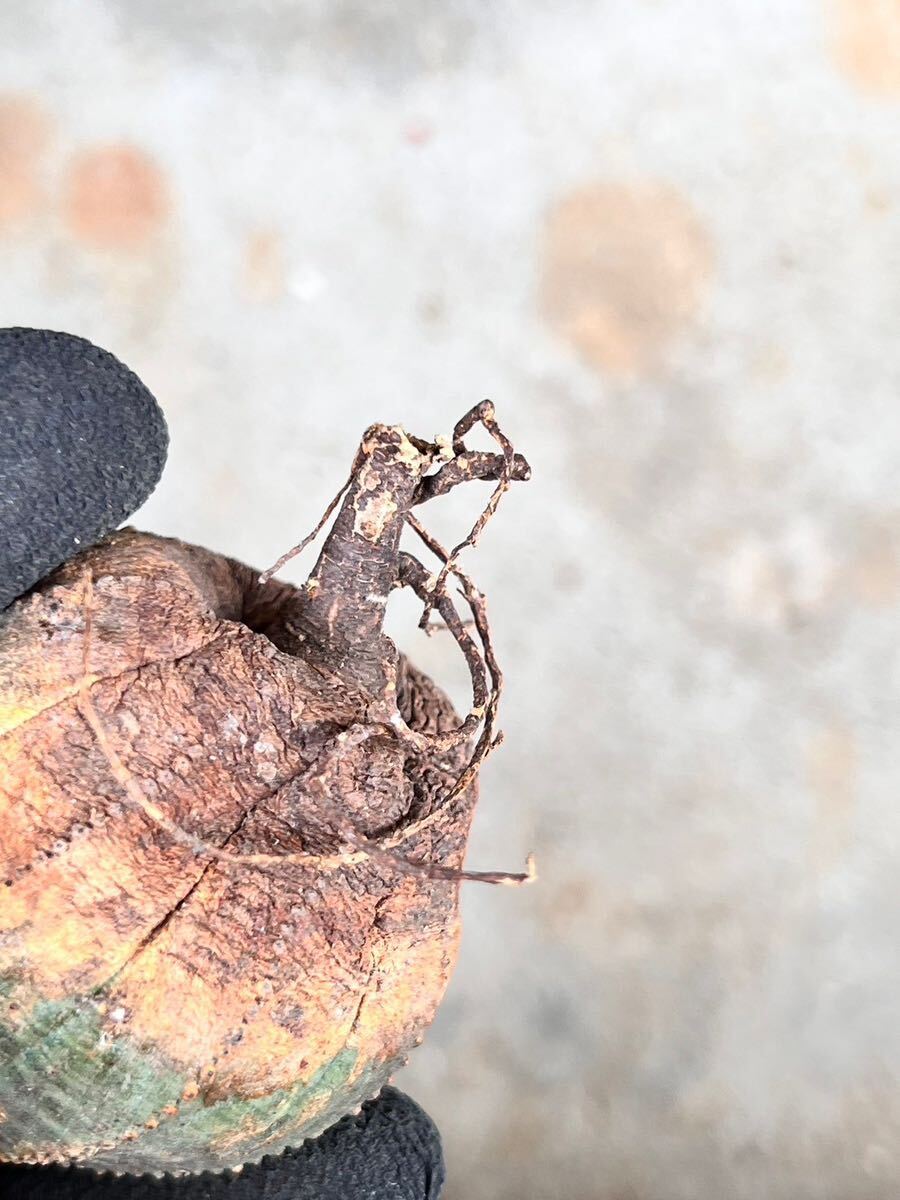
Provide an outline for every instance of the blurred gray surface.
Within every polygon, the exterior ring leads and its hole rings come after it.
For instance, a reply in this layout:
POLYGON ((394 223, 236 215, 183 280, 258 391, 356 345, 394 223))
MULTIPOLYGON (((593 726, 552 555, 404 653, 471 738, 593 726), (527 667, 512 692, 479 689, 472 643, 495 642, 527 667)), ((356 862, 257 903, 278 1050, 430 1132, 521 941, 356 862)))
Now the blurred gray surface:
MULTIPOLYGON (((0 323, 48 326, 86 335, 125 359, 162 400, 174 443, 165 481, 136 522, 266 565, 316 521, 370 420, 401 421, 423 436, 442 430, 486 395, 534 466, 534 482, 516 490, 468 563, 488 595, 507 677, 506 746, 486 768, 469 865, 514 868, 535 848, 542 881, 526 891, 467 889, 462 960, 436 1024, 400 1080, 440 1121, 451 1171, 447 1199, 681 1200, 894 1198, 900 1191, 900 959, 896 929, 900 882, 900 487, 900 11, 895 0, 678 0, 510 2, 375 0, 20 5, 0 0, 0 323)), ((420 663, 464 697, 465 676, 448 642, 414 635, 415 610, 399 606, 394 628, 420 663)), ((434 513, 435 530, 449 538, 471 518, 473 497, 455 496, 434 513)))

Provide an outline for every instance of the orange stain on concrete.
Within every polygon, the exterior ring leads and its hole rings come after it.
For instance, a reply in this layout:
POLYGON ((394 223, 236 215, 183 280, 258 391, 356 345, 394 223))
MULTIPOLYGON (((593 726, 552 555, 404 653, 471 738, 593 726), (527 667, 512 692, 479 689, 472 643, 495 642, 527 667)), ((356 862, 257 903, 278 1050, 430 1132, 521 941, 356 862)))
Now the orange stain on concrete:
POLYGON ((812 865, 817 874, 824 873, 835 864, 846 847, 851 835, 851 819, 854 806, 857 776, 857 750, 852 730, 840 723, 834 723, 823 730, 813 739, 807 750, 807 776, 816 807, 809 854, 812 865))
POLYGON ((39 162, 48 141, 49 120, 33 101, 24 96, 14 95, 0 95, 0 230, 16 225, 31 214, 40 202, 41 194, 39 162))
POLYGON ((900 597, 900 562, 891 526, 887 523, 860 530, 857 536, 858 550, 850 566, 850 583, 855 597, 864 603, 876 607, 894 605, 900 597))
POLYGON ((573 926, 579 923, 586 915, 593 916, 593 901, 597 894, 596 889, 592 887, 591 881, 584 877, 574 877, 553 888, 546 888, 543 897, 544 905, 540 911, 541 920, 553 937, 563 937, 571 934, 573 926))
POLYGON ((751 353, 748 364, 750 373, 753 378, 763 384, 776 384, 782 382, 789 373, 790 365, 790 357, 785 348, 775 343, 766 343, 759 346, 751 353))
POLYGON ((243 290, 248 299, 259 304, 271 303, 279 299, 285 292, 285 267, 282 240, 279 234, 270 230, 257 230, 249 235, 244 248, 243 267, 243 290))
POLYGON ((550 326, 569 341, 588 363, 603 372, 625 377, 650 369, 667 346, 696 315, 712 270, 713 254, 709 235, 685 198, 668 185, 653 183, 630 185, 603 183, 580 188, 557 203, 549 215, 544 240, 541 292, 541 307, 550 326))
POLYGON ((368 992, 358 1007, 345 1043, 358 1052, 360 1063, 396 1057, 415 1035, 415 1031, 430 1025, 443 992, 421 985, 424 980, 441 979, 445 987, 458 952, 461 928, 457 918, 447 929, 413 935, 395 934, 372 944, 372 982, 368 992))
POLYGON ((123 144, 92 148, 80 154, 73 162, 68 175, 64 207, 66 223, 77 239, 93 247, 108 250, 133 250, 142 248, 164 224, 170 208, 168 190, 162 170, 143 152, 135 147, 123 144))
POLYGON ((900 0, 830 0, 831 34, 831 51, 838 68, 861 90, 879 96, 900 96, 900 0))

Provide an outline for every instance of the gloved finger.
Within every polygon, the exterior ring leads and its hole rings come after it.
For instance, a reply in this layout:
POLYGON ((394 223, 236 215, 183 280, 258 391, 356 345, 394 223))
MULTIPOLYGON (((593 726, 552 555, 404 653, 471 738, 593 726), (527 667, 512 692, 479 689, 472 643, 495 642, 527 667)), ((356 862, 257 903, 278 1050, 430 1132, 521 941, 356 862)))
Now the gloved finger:
POLYGON ((139 379, 112 355, 79 337, 42 330, 13 328, 0 330, 0 610, 66 559, 120 525, 148 497, 162 473, 168 444, 167 426, 155 399, 139 379))
POLYGON ((0 1166, 0 1194, 7 1200, 389 1200, 437 1200, 444 1184, 444 1168, 439 1133, 430 1118, 410 1098, 390 1087, 364 1106, 359 1116, 345 1118, 317 1139, 242 1169, 241 1173, 225 1172, 173 1177, 100 1175, 83 1168, 0 1166))

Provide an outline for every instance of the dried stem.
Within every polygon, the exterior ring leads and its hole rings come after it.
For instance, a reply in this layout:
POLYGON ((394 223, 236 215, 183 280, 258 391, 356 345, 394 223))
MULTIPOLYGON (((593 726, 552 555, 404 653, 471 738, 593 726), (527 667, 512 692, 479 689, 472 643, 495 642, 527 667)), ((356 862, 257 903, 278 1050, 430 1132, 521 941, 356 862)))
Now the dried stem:
POLYGON ((522 884, 535 878, 531 856, 523 873, 466 871, 410 859, 395 849, 437 822, 448 805, 472 783, 486 757, 503 739, 495 726, 502 685, 483 596, 456 561, 463 548, 475 545, 511 481, 529 479, 530 468, 498 426, 492 403, 485 401, 469 411, 455 426, 451 443, 410 438, 401 428, 375 424, 365 434, 349 477, 311 533, 253 581, 253 587, 266 586, 275 573, 316 538, 337 508, 342 505, 305 587, 286 604, 280 627, 276 621, 270 632, 278 644, 324 666, 370 694, 366 725, 356 725, 337 733, 316 762, 296 781, 324 801, 330 827, 321 834, 341 841, 336 853, 238 854, 213 846, 182 828, 144 794, 115 749, 91 696, 90 655, 94 615, 93 582, 89 571, 84 584, 83 676, 76 703, 105 757, 112 774, 133 806, 190 851, 229 865, 265 868, 304 863, 322 871, 371 859, 399 872, 450 882, 469 880, 498 884, 522 884), (353 738, 359 741, 380 733, 386 726, 416 753, 444 753, 469 741, 481 729, 470 758, 449 791, 421 819, 403 822, 390 834, 375 840, 357 833, 328 791, 329 760, 353 738), (410 729, 396 707, 396 650, 381 631, 388 597, 394 587, 410 586, 423 602, 422 627, 427 627, 432 609, 438 612, 460 648, 472 678, 472 709, 456 728, 433 735, 410 729), (459 484, 474 479, 497 480, 496 488, 467 536, 449 552, 413 516, 411 508, 446 493, 459 484), (399 550, 400 536, 407 523, 443 564, 434 579, 414 556, 399 550), (464 436, 480 423, 500 446, 501 454, 469 451, 464 436), (453 575, 472 614, 472 622, 463 622, 445 586, 453 575))
POLYGON ((397 426, 373 425, 364 435, 338 515, 327 535, 314 570, 294 602, 279 641, 288 649, 292 640, 304 657, 313 660, 376 697, 385 694, 395 650, 382 633, 387 600, 396 582, 399 545, 405 514, 410 507, 420 480, 432 466, 439 452, 434 445, 422 450, 397 426))
MULTIPOLYGON (((528 480, 531 469, 500 428, 492 402, 484 401, 470 410, 456 423, 449 449, 446 439, 429 443, 391 427, 375 426, 367 432, 356 460, 342 510, 329 535, 318 564, 307 584, 306 610, 319 606, 319 641, 334 650, 352 640, 356 657, 366 645, 372 652, 364 675, 356 669, 355 680, 368 683, 375 697, 367 712, 371 721, 383 723, 415 752, 445 752, 469 740, 481 725, 481 732, 471 757, 455 784, 430 814, 395 831, 389 843, 396 846, 437 819, 444 807, 470 785, 488 754, 502 742, 502 734, 494 730, 503 680, 493 646, 484 597, 456 561, 464 548, 475 545, 512 480, 528 480), (473 700, 470 712, 457 728, 438 734, 424 734, 409 727, 398 710, 396 700, 396 656, 387 652, 381 630, 387 594, 395 586, 410 586, 424 603, 419 627, 430 631, 430 613, 436 608, 464 655, 472 682, 473 700), (497 485, 468 535, 448 552, 411 513, 412 507, 449 492, 455 485, 475 479, 497 479, 497 485), (436 579, 431 578, 417 558, 399 551, 399 532, 406 522, 443 564, 436 579), (364 593, 357 586, 348 605, 342 598, 342 589, 350 588, 362 563, 378 566, 380 585, 364 593), (464 438, 480 423, 500 446, 501 454, 467 450, 464 438), (387 515, 364 547, 358 544, 362 503, 387 515), (456 577, 472 614, 472 623, 463 622, 445 588, 449 575, 456 577), (421 474, 415 487, 401 467, 421 474), (476 645, 469 628, 475 628, 481 646, 476 645), (324 612, 327 633, 321 634, 321 616, 324 612), (436 472, 427 474, 434 462, 442 464, 436 472), (373 662, 376 647, 383 660, 373 662)), ((306 615, 293 624, 304 640, 312 630, 306 615)), ((346 651, 335 665, 341 670, 349 657, 346 651)), ((308 545, 315 532, 299 545, 308 545)))
MULTIPOLYGON (((337 833, 346 847, 333 854, 303 853, 269 854, 239 854, 223 850, 192 834, 170 818, 159 806, 145 796, 113 745, 89 690, 99 680, 90 670, 94 612, 93 579, 89 570, 85 573, 82 603, 84 624, 83 635, 82 674, 76 700, 78 710, 91 730, 107 762, 111 773, 132 805, 179 843, 193 852, 229 866, 267 868, 296 864, 315 866, 317 870, 332 869, 368 860, 376 861, 404 873, 439 881, 458 882, 467 880, 503 885, 515 885, 528 882, 533 878, 533 864, 526 873, 473 872, 413 860, 395 852, 390 845, 369 839, 357 833, 334 804, 329 814, 336 818, 337 833)), ((323 754, 299 780, 312 790, 325 774, 329 757, 340 750, 349 737, 373 737, 379 730, 357 726, 336 734, 323 754)))

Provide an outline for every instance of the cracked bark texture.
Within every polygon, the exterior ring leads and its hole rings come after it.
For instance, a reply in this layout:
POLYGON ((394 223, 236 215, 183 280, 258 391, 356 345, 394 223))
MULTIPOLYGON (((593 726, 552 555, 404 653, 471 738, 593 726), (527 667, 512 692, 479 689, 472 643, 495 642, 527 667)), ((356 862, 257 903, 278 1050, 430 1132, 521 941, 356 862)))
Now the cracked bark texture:
MULTIPOLYGON (((335 735, 366 721, 373 704, 374 657, 357 673, 329 668, 326 654, 290 655, 252 625, 277 629, 284 647, 302 623, 307 639, 317 632, 304 592, 274 582, 261 585, 247 567, 180 543, 124 530, 70 563, 1 618, 0 684, 0 1156, 25 1161, 80 1160, 119 1170, 230 1167, 313 1134, 375 1093, 431 1020, 453 964, 458 937, 458 883, 390 871, 362 855, 333 863, 341 816, 366 838, 395 834, 447 794, 466 761, 465 743, 425 759, 387 727, 334 753, 335 735), (90 697, 120 758, 143 793, 191 836, 237 854, 332 854, 330 867, 294 859, 261 868, 204 858, 129 804, 78 707, 85 637, 82 580, 87 568, 94 577, 90 697)), ((460 867, 476 792, 473 784, 401 848, 409 857, 460 867)), ((396 706, 413 733, 444 733, 460 723, 443 694, 401 657, 396 668, 396 706)))

